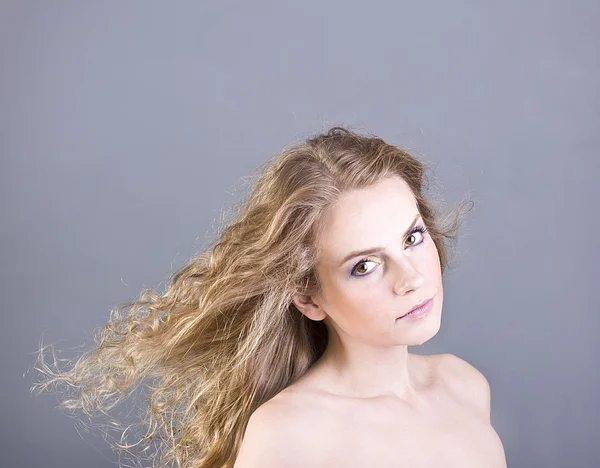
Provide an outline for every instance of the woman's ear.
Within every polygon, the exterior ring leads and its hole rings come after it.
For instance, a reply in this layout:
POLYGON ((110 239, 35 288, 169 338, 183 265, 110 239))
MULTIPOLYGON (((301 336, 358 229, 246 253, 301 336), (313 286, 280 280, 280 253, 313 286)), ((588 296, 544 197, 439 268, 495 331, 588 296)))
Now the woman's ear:
POLYGON ((303 314, 308 318, 315 321, 320 321, 324 319, 327 315, 323 309, 316 303, 314 301, 312 297, 307 295, 293 295, 292 301, 295 307, 303 314))

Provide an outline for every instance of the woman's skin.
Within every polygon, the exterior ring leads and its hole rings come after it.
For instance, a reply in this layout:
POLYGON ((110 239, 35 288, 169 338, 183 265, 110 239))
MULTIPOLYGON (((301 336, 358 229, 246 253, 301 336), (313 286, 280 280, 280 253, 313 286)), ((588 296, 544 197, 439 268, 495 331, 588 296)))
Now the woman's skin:
POLYGON ((329 332, 328 347, 318 361, 301 377, 256 410, 250 418, 234 468, 271 467, 483 468, 506 468, 504 448, 490 421, 490 390, 485 376, 467 362, 451 354, 423 355, 409 353, 407 347, 422 344, 436 335, 440 328, 443 299, 442 275, 437 249, 428 233, 405 234, 416 218, 415 227, 423 227, 412 191, 402 178, 391 176, 370 187, 345 193, 325 216, 323 229, 318 240, 321 247, 316 268, 323 287, 320 294, 313 296, 295 296, 292 301, 300 311, 312 320, 324 320, 329 332), (398 319, 412 308, 430 297, 435 298, 428 315, 418 320, 398 319), (363 251, 372 247, 382 247, 380 251, 344 260, 350 252, 363 251))
POLYGON ((415 227, 426 227, 420 217, 412 191, 403 179, 393 176, 382 180, 374 186, 346 193, 325 217, 322 233, 318 241, 322 247, 316 267, 323 286, 321 294, 315 297, 299 296, 294 299, 294 305, 311 320, 324 320, 329 332, 329 345, 317 364, 323 376, 327 373, 331 392, 339 394, 360 397, 374 397, 388 395, 409 402, 415 397, 414 370, 406 346, 422 344, 432 338, 440 330, 443 299, 442 275, 437 249, 428 232, 405 235, 416 219, 415 227), (416 305, 433 296, 433 306, 427 316, 419 320, 398 319, 416 305), (369 254, 366 261, 355 266, 365 255, 356 255, 343 262, 351 252, 364 251, 372 247, 383 247, 382 251, 369 254))

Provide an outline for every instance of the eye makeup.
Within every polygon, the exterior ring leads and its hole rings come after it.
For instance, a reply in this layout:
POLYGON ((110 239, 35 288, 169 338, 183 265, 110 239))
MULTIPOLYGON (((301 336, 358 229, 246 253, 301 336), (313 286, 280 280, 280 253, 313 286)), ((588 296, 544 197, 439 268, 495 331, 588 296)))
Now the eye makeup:
MULTIPOLYGON (((419 242, 410 246, 412 248, 416 247, 420 245, 424 242, 425 238, 425 234, 427 230, 423 225, 419 225, 414 227, 407 235, 407 238, 414 234, 418 232, 422 234, 422 240, 419 242)), ((362 274, 355 274, 356 268, 360 265, 364 263, 370 262, 379 263, 375 261, 370 259, 370 257, 365 257, 357 262, 351 269, 350 276, 356 277, 360 277, 369 276, 370 272, 362 274)))

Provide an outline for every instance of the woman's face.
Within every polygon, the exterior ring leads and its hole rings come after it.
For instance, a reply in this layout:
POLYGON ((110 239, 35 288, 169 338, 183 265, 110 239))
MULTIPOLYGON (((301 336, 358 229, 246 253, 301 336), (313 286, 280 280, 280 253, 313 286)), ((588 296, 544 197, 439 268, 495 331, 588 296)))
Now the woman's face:
POLYGON ((326 214, 319 240, 321 248, 316 268, 323 287, 319 295, 312 298, 320 307, 320 319, 324 318, 328 328, 333 327, 341 338, 348 337, 376 345, 419 345, 433 337, 440 329, 443 292, 440 261, 437 250, 428 232, 419 232, 425 226, 419 214, 414 196, 405 181, 396 175, 381 180, 376 185, 346 193, 326 214), (417 320, 399 318, 415 306, 432 297, 433 306, 425 317, 417 320), (361 253, 375 247, 377 251, 361 253))

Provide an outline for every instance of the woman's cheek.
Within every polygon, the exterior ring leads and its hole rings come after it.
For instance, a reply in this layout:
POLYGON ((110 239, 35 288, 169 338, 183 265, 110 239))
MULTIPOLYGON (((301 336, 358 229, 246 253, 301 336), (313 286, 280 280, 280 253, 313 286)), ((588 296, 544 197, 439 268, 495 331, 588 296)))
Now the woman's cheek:
POLYGON ((437 249, 432 241, 430 249, 428 253, 427 272, 427 277, 432 277, 439 276, 441 272, 441 266, 439 257, 437 249))

